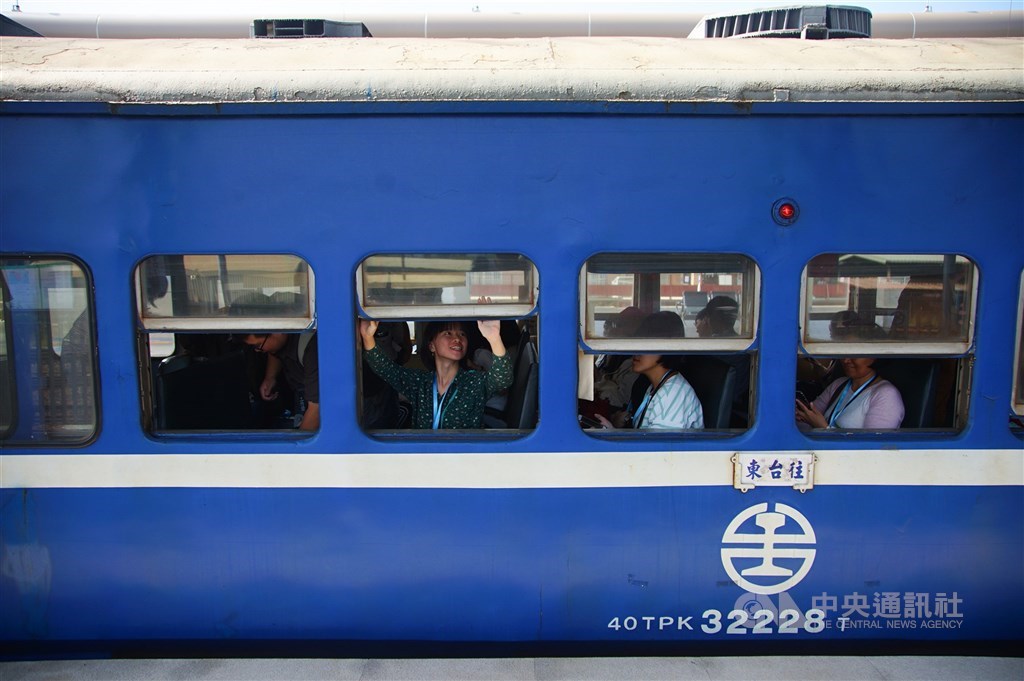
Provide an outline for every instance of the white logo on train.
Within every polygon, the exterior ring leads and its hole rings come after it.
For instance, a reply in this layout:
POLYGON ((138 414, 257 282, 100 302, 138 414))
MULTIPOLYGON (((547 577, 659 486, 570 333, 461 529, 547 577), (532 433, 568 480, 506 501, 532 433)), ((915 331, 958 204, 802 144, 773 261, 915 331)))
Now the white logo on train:
POLYGON ((750 507, 736 515, 726 529, 722 539, 721 557, 724 568, 734 583, 751 593, 769 595, 784 592, 798 584, 810 571, 816 554, 814 530, 805 516, 786 504, 776 503, 773 511, 769 513, 769 503, 762 503, 750 507))

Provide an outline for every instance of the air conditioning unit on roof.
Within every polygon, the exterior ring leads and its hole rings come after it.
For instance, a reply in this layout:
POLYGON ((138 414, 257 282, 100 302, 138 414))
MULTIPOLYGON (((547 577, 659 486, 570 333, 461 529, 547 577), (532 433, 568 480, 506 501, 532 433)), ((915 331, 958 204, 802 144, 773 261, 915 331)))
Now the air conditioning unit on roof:
POLYGON ((749 12, 707 16, 698 23, 688 37, 697 39, 767 37, 817 39, 844 38, 870 38, 872 12, 862 7, 825 5, 821 6, 797 6, 758 10, 749 12))
POLYGON ((251 27, 250 36, 254 38, 302 38, 315 37, 319 38, 328 37, 372 37, 365 24, 358 22, 341 22, 318 19, 266 19, 262 20, 254 20, 251 27))

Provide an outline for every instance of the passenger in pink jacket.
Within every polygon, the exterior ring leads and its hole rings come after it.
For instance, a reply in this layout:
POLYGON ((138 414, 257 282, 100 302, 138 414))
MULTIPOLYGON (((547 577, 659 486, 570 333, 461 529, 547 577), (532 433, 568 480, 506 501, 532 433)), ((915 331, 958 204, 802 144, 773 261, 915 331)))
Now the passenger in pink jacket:
POLYGON ((895 429, 900 426, 905 412, 901 395, 894 385, 878 376, 873 367, 874 358, 843 358, 841 364, 845 377, 833 381, 812 403, 808 404, 798 399, 796 403, 796 418, 798 422, 812 428, 822 429, 881 430, 895 429))

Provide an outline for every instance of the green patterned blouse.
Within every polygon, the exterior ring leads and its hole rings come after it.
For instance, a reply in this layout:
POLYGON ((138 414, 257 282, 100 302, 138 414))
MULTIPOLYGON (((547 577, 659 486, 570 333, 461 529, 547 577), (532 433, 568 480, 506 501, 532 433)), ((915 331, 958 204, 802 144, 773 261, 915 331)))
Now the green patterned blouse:
MULTIPOLYGON (((449 387, 441 408, 442 416, 439 429, 478 429, 483 427, 483 416, 486 401, 495 394, 509 387, 512 382, 511 362, 507 353, 500 357, 495 356, 490 371, 460 370, 449 387)), ((428 370, 407 368, 397 364, 378 347, 364 352, 364 356, 371 369, 385 381, 411 401, 413 408, 413 427, 419 429, 431 429, 433 421, 434 389, 434 373, 428 370)))

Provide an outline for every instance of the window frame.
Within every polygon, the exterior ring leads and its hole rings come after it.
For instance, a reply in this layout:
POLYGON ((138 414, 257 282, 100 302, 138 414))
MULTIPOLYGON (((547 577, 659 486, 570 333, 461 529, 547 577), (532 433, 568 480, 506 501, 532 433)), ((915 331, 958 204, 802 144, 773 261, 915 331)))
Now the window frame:
POLYGON ((846 256, 878 256, 901 255, 896 253, 864 252, 830 252, 818 253, 806 262, 800 274, 800 301, 798 321, 798 340, 801 351, 812 356, 920 356, 963 357, 972 353, 977 319, 977 304, 980 281, 982 274, 976 261, 963 253, 921 253, 905 254, 911 256, 947 256, 962 257, 974 268, 970 294, 970 317, 967 322, 966 339, 962 341, 921 341, 909 339, 869 342, 808 341, 805 334, 805 324, 808 318, 808 280, 816 277, 808 277, 808 267, 813 260, 825 255, 846 256))
POLYGON ((1024 377, 1024 272, 1022 272, 1019 289, 1017 315, 1015 352, 1010 404, 1011 412, 1017 416, 1024 416, 1024 377))
MULTIPOLYGON (((414 331, 410 340, 417 349, 417 354, 423 351, 423 339, 418 337, 425 323, 449 320, 465 322, 483 319, 516 320, 532 320, 537 334, 540 328, 540 281, 539 270, 534 260, 524 253, 515 251, 489 252, 432 252, 426 253, 381 251, 368 254, 359 261, 355 269, 355 304, 357 317, 376 321, 414 323, 414 331), (388 305, 366 305, 364 298, 364 267, 369 259, 377 257, 419 257, 423 256, 463 258, 516 257, 528 263, 530 299, 528 303, 503 304, 481 303, 460 303, 388 305)), ((355 417, 358 428, 365 436, 384 441, 402 440, 415 441, 433 441, 457 438, 461 441, 510 441, 528 437, 537 431, 541 417, 540 406, 539 355, 537 360, 539 372, 535 383, 537 419, 532 428, 426 429, 409 427, 397 428, 366 428, 365 423, 365 405, 363 393, 364 372, 369 370, 362 359, 362 348, 357 321, 356 330, 357 351, 355 417)), ((534 353, 539 351, 537 338, 527 332, 522 341, 534 344, 534 353)), ((511 357, 515 371, 517 357, 511 357)), ((516 348, 517 355, 524 349, 520 346, 516 348)), ((513 372, 513 384, 519 377, 513 372)))
MULTIPOLYGON (((973 381, 978 297, 982 272, 977 262, 965 253, 932 252, 899 253, 887 252, 840 252, 830 251, 815 255, 808 260, 801 271, 797 355, 823 358, 866 357, 889 360, 914 359, 946 360, 956 362, 956 375, 948 387, 952 390, 947 409, 951 425, 916 427, 901 425, 897 428, 884 430, 828 428, 820 429, 800 429, 802 435, 810 440, 853 436, 871 438, 900 438, 929 436, 946 437, 964 432, 968 425, 970 413, 970 392, 973 381), (868 258, 873 256, 936 257, 940 259, 949 256, 963 259, 972 267, 971 288, 964 300, 969 300, 969 316, 964 327, 965 339, 950 341, 922 341, 911 338, 894 340, 845 342, 828 340, 807 342, 804 325, 808 320, 808 287, 822 277, 808 273, 811 262, 823 256, 861 256, 868 258)), ((794 418, 794 424, 799 428, 799 423, 794 418)), ((878 372, 884 377, 885 370, 878 372)))
POLYGON ((146 333, 165 332, 237 332, 258 330, 262 332, 299 332, 316 330, 316 287, 314 270, 307 259, 294 253, 159 253, 148 255, 138 260, 133 269, 134 292, 137 324, 146 333), (306 301, 308 313, 304 316, 237 316, 225 315, 206 317, 146 317, 145 312, 145 297, 142 279, 143 263, 153 258, 198 256, 217 257, 229 255, 261 257, 276 256, 296 258, 305 264, 307 273, 306 301))
MULTIPOLYGON (((84 281, 83 287, 85 303, 83 312, 88 314, 89 361, 91 366, 92 423, 88 433, 82 437, 51 437, 44 428, 42 437, 34 439, 15 439, 22 413, 18 387, 16 361, 17 352, 14 320, 5 315, 4 331, 9 370, 12 400, 10 407, 12 419, 10 426, 0 433, 0 450, 5 446, 32 447, 49 447, 67 449, 87 447, 96 441, 102 432, 103 420, 99 352, 97 334, 97 313, 95 289, 95 281, 90 268, 81 258, 69 253, 0 253, 0 271, 11 261, 34 262, 48 262, 73 266, 78 269, 84 281)), ((64 354, 63 346, 59 355, 53 347, 53 339, 51 335, 44 344, 42 338, 37 338, 39 350, 53 354, 59 363, 64 354)), ((5 311, 13 314, 12 295, 5 276, 3 278, 2 304, 5 311)), ((62 427, 77 425, 66 421, 56 425, 62 427)), ((47 305, 46 309, 48 316, 52 309, 47 305)), ((52 332, 52 326, 48 324, 48 333, 52 332)), ((40 403, 39 410, 46 409, 40 403)), ((32 386, 33 392, 38 388, 32 386)))
MULTIPOLYGON (((263 439, 282 440, 305 439, 316 436, 323 431, 323 421, 316 431, 274 427, 212 428, 171 428, 158 425, 157 372, 154 368, 154 362, 161 363, 181 355, 181 335, 238 336, 252 334, 259 335, 277 333, 296 335, 316 332, 317 326, 315 273, 309 260, 299 254, 282 252, 272 253, 165 253, 147 254, 137 261, 132 271, 132 291, 136 313, 135 343, 138 360, 140 387, 140 426, 147 436, 156 439, 210 438, 228 440, 256 440, 263 439), (255 315, 249 316, 220 315, 216 316, 144 317, 145 301, 142 264, 152 258, 184 258, 190 256, 218 257, 225 256, 289 257, 300 261, 306 268, 306 291, 305 302, 308 306, 306 315, 292 317, 255 315), (173 335, 174 345, 172 352, 166 355, 154 355, 152 338, 167 334, 173 335)), ((285 381, 283 373, 278 380, 285 381)), ((226 353, 217 357, 225 357, 231 353, 226 353)))
POLYGON ((469 252, 463 253, 445 252, 418 253, 381 251, 368 254, 359 261, 355 273, 357 315, 366 319, 392 321, 460 319, 521 319, 537 315, 540 302, 540 282, 539 271, 534 261, 523 253, 510 251, 502 252, 469 252), (518 256, 529 263, 532 280, 530 284, 531 298, 530 303, 520 304, 457 303, 420 305, 366 305, 364 298, 364 266, 371 257, 414 257, 423 255, 438 256, 518 256))
POLYGON ((747 254, 738 252, 693 252, 673 251, 632 253, 625 251, 602 251, 591 254, 579 267, 578 290, 579 312, 577 322, 577 336, 580 347, 588 354, 687 353, 722 354, 747 352, 758 346, 761 299, 761 270, 756 260, 747 254), (751 285, 744 284, 744 296, 748 290, 753 291, 753 297, 750 301, 751 319, 751 337, 683 338, 655 338, 643 339, 587 337, 588 264, 593 258, 604 255, 635 256, 655 255, 662 257, 683 256, 687 257, 714 256, 732 256, 745 259, 750 265, 751 285))
POLYGON ((8 290, 5 277, 0 276, 0 335, 2 333, 3 351, 0 355, 5 359, 4 366, 6 370, 5 375, 0 380, 6 382, 7 390, 9 397, 4 404, 0 404, 0 410, 5 411, 4 416, 9 419, 6 427, 0 430, 0 442, 6 441, 16 429, 19 421, 18 383, 17 378, 13 329, 9 312, 10 307, 8 290))
MULTIPOLYGON (((593 388, 594 360, 597 355, 670 354, 712 358, 728 355, 747 357, 749 362, 746 426, 715 428, 707 425, 698 429, 611 429, 589 428, 578 422, 581 432, 587 436, 602 440, 635 442, 640 438, 664 441, 707 440, 738 437, 748 434, 755 426, 757 415, 758 376, 760 371, 760 314, 763 298, 761 266, 753 256, 742 252, 658 251, 633 252, 625 251, 600 251, 592 254, 579 266, 577 336, 578 350, 577 373, 577 399, 587 399, 580 391, 586 384, 593 388), (744 308, 749 310, 750 337, 620 338, 587 337, 588 284, 589 266, 593 259, 601 256, 641 259, 645 256, 664 261, 678 258, 679 262, 698 261, 689 272, 716 273, 713 266, 707 265, 700 269, 699 259, 704 256, 710 264, 717 257, 741 259, 745 268, 730 274, 743 274, 744 308)), ((667 274, 688 274, 680 271, 653 269, 648 274, 656 274, 661 277, 667 274)), ((685 324, 686 316, 673 309, 680 318, 685 324)), ((730 273, 723 270, 716 274, 730 273)))

